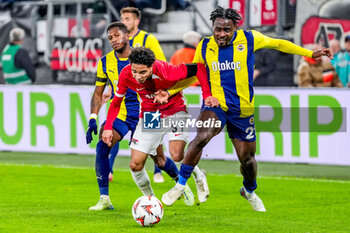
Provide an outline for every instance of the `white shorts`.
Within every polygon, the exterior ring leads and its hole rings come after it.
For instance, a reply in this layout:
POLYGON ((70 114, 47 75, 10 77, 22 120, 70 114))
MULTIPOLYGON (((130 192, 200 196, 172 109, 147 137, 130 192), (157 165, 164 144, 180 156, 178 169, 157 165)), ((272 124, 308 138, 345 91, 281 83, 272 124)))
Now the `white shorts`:
POLYGON ((173 126, 172 124, 176 124, 180 121, 184 121, 188 118, 188 114, 182 111, 170 116, 162 119, 162 125, 161 129, 144 129, 143 118, 139 120, 130 145, 130 148, 155 156, 157 147, 162 144, 164 135, 168 133, 169 141, 174 140, 179 140, 188 141, 188 129, 180 127, 177 125, 173 126))

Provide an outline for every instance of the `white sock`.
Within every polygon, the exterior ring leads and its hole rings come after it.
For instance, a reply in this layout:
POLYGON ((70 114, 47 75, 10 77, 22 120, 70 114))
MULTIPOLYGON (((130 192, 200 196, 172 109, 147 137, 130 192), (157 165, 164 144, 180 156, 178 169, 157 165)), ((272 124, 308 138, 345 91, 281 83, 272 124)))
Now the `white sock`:
POLYGON ((179 184, 181 183, 176 183, 175 187, 178 188, 183 191, 185 189, 185 185, 179 184))
POLYGON ((132 175, 133 178, 135 182, 140 189, 143 194, 146 195, 154 195, 153 192, 150 182, 150 180, 148 175, 144 168, 140 171, 136 171, 136 172, 131 171, 132 175))
POLYGON ((201 179, 203 174, 202 171, 197 167, 199 166, 195 166, 193 171, 193 175, 195 180, 196 181, 201 179))
POLYGON ((110 199, 108 195, 100 195, 100 199, 104 199, 109 200, 110 199))

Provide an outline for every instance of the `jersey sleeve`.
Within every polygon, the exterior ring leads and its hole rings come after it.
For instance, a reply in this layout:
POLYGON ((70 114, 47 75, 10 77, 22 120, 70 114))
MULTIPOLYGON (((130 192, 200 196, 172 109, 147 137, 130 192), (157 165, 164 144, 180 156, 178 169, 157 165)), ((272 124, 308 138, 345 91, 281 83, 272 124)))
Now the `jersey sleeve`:
POLYGON ((165 68, 163 72, 167 73, 164 75, 165 79, 166 79, 169 81, 179 81, 187 78, 188 73, 187 66, 183 63, 179 65, 173 65, 166 62, 164 62, 164 68, 165 68))
POLYGON ((146 47, 150 49, 154 52, 156 59, 159 60, 166 61, 166 59, 162 49, 159 43, 159 42, 155 36, 151 34, 149 34, 145 44, 145 48, 146 47))
MULTIPOLYGON (((171 96, 190 86, 198 81, 197 77, 196 76, 192 76, 192 77, 182 80, 178 82, 167 90, 168 92, 171 96)), ((200 63, 205 64, 205 62, 202 56, 202 49, 203 39, 198 45, 194 56, 193 63, 200 63)))
POLYGON ((106 130, 112 130, 113 128, 113 123, 116 118, 118 115, 120 109, 121 103, 127 91, 128 86, 127 88, 126 82, 127 72, 123 69, 120 75, 116 90, 115 95, 110 105, 107 116, 106 122, 104 128, 106 130))
POLYGON ((203 39, 198 45, 196 49, 194 57, 192 62, 195 63, 200 63, 205 64, 205 62, 202 56, 202 51, 203 39))
POLYGON ((285 53, 294 54, 308 57, 312 57, 313 51, 306 49, 291 42, 286 40, 280 39, 276 39, 266 36, 259 32, 254 30, 250 31, 252 32, 254 39, 254 51, 264 48, 271 49, 275 49, 285 53))
POLYGON ((95 84, 97 86, 102 86, 106 85, 107 81, 107 77, 105 73, 103 71, 103 64, 101 60, 101 58, 98 63, 97 70, 97 76, 95 84))

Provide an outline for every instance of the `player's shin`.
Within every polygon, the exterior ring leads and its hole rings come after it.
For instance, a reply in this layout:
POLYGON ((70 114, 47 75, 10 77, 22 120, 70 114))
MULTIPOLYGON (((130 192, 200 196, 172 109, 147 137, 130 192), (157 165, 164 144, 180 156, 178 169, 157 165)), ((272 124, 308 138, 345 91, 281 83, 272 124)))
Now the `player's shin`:
POLYGON ((177 167, 173 160, 167 157, 166 156, 166 161, 164 167, 160 167, 160 169, 166 172, 171 178, 175 180, 176 183, 178 180, 178 176, 179 172, 177 167))
POLYGON ((131 170, 132 176, 135 182, 140 189, 143 194, 146 195, 154 195, 153 191, 151 186, 149 177, 146 171, 145 172, 145 168, 141 168, 143 169, 139 171, 132 171, 131 170))
POLYGON ((114 162, 119 150, 119 142, 117 142, 112 148, 110 151, 109 158, 110 172, 113 173, 113 168, 114 162))
POLYGON ((109 191, 108 190, 109 186, 109 182, 108 177, 110 169, 109 164, 108 156, 111 148, 101 140, 98 141, 96 148, 96 154, 95 169, 100 192, 100 195, 109 195, 109 191))

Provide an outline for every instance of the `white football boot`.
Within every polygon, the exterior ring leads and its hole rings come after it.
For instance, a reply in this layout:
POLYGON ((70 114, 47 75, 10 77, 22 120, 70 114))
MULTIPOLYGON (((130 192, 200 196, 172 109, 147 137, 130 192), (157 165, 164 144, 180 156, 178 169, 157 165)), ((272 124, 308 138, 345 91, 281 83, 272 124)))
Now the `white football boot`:
POLYGON ((194 204, 194 196, 190 188, 186 182, 185 188, 183 194, 183 199, 184 203, 188 206, 193 206, 194 204))
POLYGON ((153 179, 154 183, 163 183, 164 182, 164 178, 162 174, 163 173, 158 172, 153 175, 153 179))
POLYGON ((97 204, 96 205, 89 208, 89 210, 101 211, 102 210, 110 210, 114 209, 114 208, 110 200, 109 196, 105 195, 101 195, 99 200, 97 204))
POLYGON ((180 186, 176 185, 171 190, 164 194, 163 195, 161 200, 165 205, 170 206, 184 194, 184 189, 180 188, 180 186))
POLYGON ((248 192, 245 188, 246 187, 241 187, 240 192, 241 196, 248 200, 248 201, 251 205, 253 209, 254 210, 260 212, 266 212, 266 210, 262 201, 256 194, 254 191, 251 193, 248 192))
POLYGON ((200 178, 196 180, 195 179, 196 183, 197 193, 199 202, 203 203, 207 201, 207 199, 209 196, 209 187, 208 187, 206 171, 203 169, 201 169, 202 174, 200 178))

